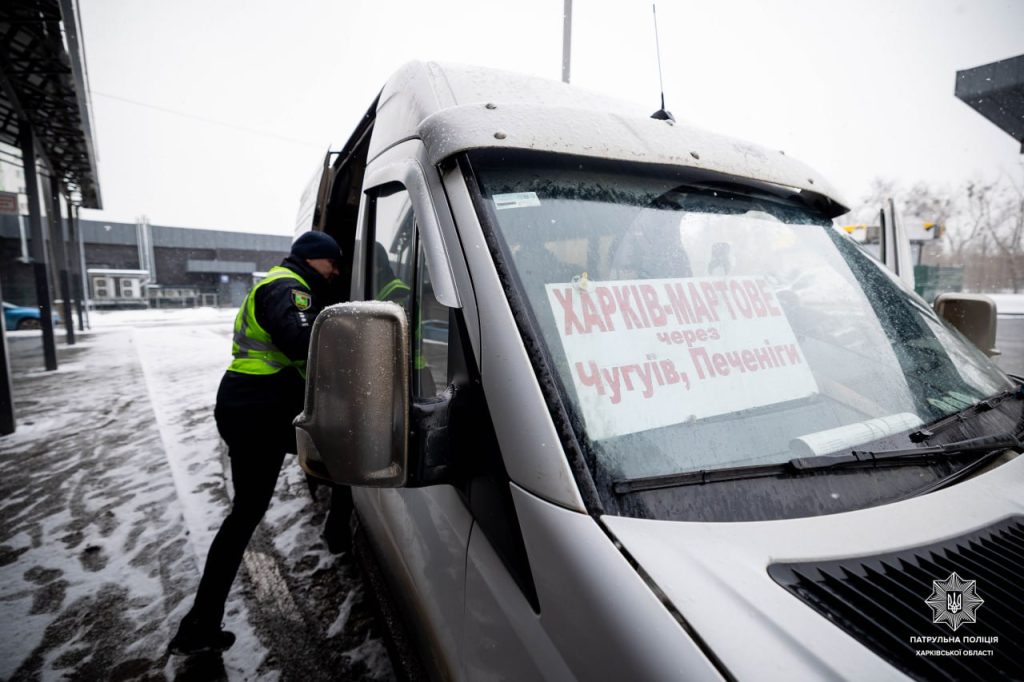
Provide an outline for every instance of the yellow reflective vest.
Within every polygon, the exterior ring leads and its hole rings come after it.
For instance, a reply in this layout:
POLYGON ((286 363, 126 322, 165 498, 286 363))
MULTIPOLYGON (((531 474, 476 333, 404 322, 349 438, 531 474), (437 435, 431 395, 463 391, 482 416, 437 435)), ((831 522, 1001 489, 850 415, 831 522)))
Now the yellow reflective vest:
POLYGON ((274 374, 287 367, 295 367, 303 378, 305 378, 305 360, 293 360, 289 358, 274 345, 268 332, 264 330, 257 320, 255 312, 255 296, 258 289, 271 282, 283 279, 294 279, 307 289, 311 288, 301 276, 289 269, 281 266, 275 266, 269 271, 269 275, 250 290, 242 304, 235 319, 232 349, 233 360, 227 371, 253 375, 269 375, 274 374))
MULTIPOLYGON (((376 295, 376 299, 382 301, 387 301, 398 302, 401 297, 410 295, 411 291, 409 285, 399 278, 394 278, 385 284, 376 295)), ((419 314, 417 313, 416 327, 414 331, 414 342, 415 346, 414 359, 414 369, 419 370, 427 368, 428 364, 422 351, 422 323, 419 314)))

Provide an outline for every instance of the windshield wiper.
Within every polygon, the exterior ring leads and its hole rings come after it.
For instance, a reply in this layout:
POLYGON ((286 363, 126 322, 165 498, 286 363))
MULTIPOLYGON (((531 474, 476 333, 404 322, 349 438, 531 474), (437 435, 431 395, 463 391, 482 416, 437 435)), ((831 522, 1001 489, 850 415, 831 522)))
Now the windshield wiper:
POLYGON ((999 435, 979 437, 932 446, 874 451, 854 450, 847 454, 829 455, 790 459, 787 465, 798 471, 810 471, 846 467, 852 465, 901 460, 907 461, 932 458, 936 456, 955 456, 977 452, 989 452, 996 449, 1023 448, 1021 437, 1011 432, 999 435))
POLYGON ((950 426, 964 422, 968 416, 991 410, 1006 399, 1015 398, 1019 399, 1024 398, 1024 381, 1021 381, 1017 386, 993 395, 963 409, 942 418, 926 427, 913 432, 909 436, 912 442, 921 442, 929 439, 950 426))
POLYGON ((789 475, 801 475, 820 471, 850 468, 867 468, 882 463, 891 466, 898 462, 915 463, 932 459, 957 456, 980 452, 984 453, 1012 448, 1024 449, 1020 433, 1009 433, 974 438, 933 446, 875 451, 852 451, 846 454, 796 458, 780 463, 691 471, 643 478, 619 480, 613 483, 613 492, 620 494, 727 481, 789 475))

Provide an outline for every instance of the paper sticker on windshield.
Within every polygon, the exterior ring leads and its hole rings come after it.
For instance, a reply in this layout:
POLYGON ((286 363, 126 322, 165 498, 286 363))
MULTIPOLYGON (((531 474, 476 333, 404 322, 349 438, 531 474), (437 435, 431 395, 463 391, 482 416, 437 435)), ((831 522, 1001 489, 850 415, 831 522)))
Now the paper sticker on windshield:
POLYGON ((555 284, 546 285, 547 297, 555 319, 590 437, 602 439, 806 397, 818 392, 818 386, 782 309, 766 279, 755 277, 657 279, 555 284))
POLYGON ((496 194, 492 197, 497 210, 513 208, 531 207, 540 206, 540 201, 535 192, 521 192, 517 193, 496 194))

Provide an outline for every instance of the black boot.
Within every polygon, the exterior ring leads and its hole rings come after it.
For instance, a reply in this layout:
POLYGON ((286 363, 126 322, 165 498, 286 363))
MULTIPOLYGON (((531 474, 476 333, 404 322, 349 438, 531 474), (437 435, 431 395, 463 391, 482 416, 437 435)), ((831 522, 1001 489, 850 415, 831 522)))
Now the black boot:
POLYGON ((351 532, 349 526, 349 515, 331 511, 328 515, 323 528, 322 537, 327 545, 328 551, 334 554, 348 553, 351 549, 351 532))
POLYGON ((336 554, 347 552, 351 550, 351 528, 350 523, 353 507, 351 489, 347 486, 332 486, 330 507, 323 528, 322 536, 326 543, 330 552, 336 554))
POLYGON ((186 656, 210 652, 223 652, 232 646, 236 639, 234 634, 221 628, 220 623, 212 626, 203 623, 189 615, 183 619, 176 634, 169 643, 168 652, 173 655, 182 655, 186 656))

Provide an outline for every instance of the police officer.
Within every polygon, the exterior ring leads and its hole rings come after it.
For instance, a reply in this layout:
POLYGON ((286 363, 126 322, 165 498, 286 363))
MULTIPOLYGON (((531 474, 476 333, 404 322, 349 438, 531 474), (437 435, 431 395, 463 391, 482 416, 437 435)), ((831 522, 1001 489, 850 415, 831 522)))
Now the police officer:
POLYGON ((330 236, 319 232, 306 232, 294 242, 290 254, 248 293, 235 319, 232 352, 234 357, 219 386, 215 411, 216 426, 228 447, 234 491, 232 508, 212 542, 193 607, 181 623, 168 648, 173 655, 227 650, 236 638, 221 626, 226 599, 250 538, 268 508, 286 452, 296 452, 293 419, 303 408, 306 362, 313 323, 320 310, 329 303, 330 283, 339 276, 340 248, 330 236))

